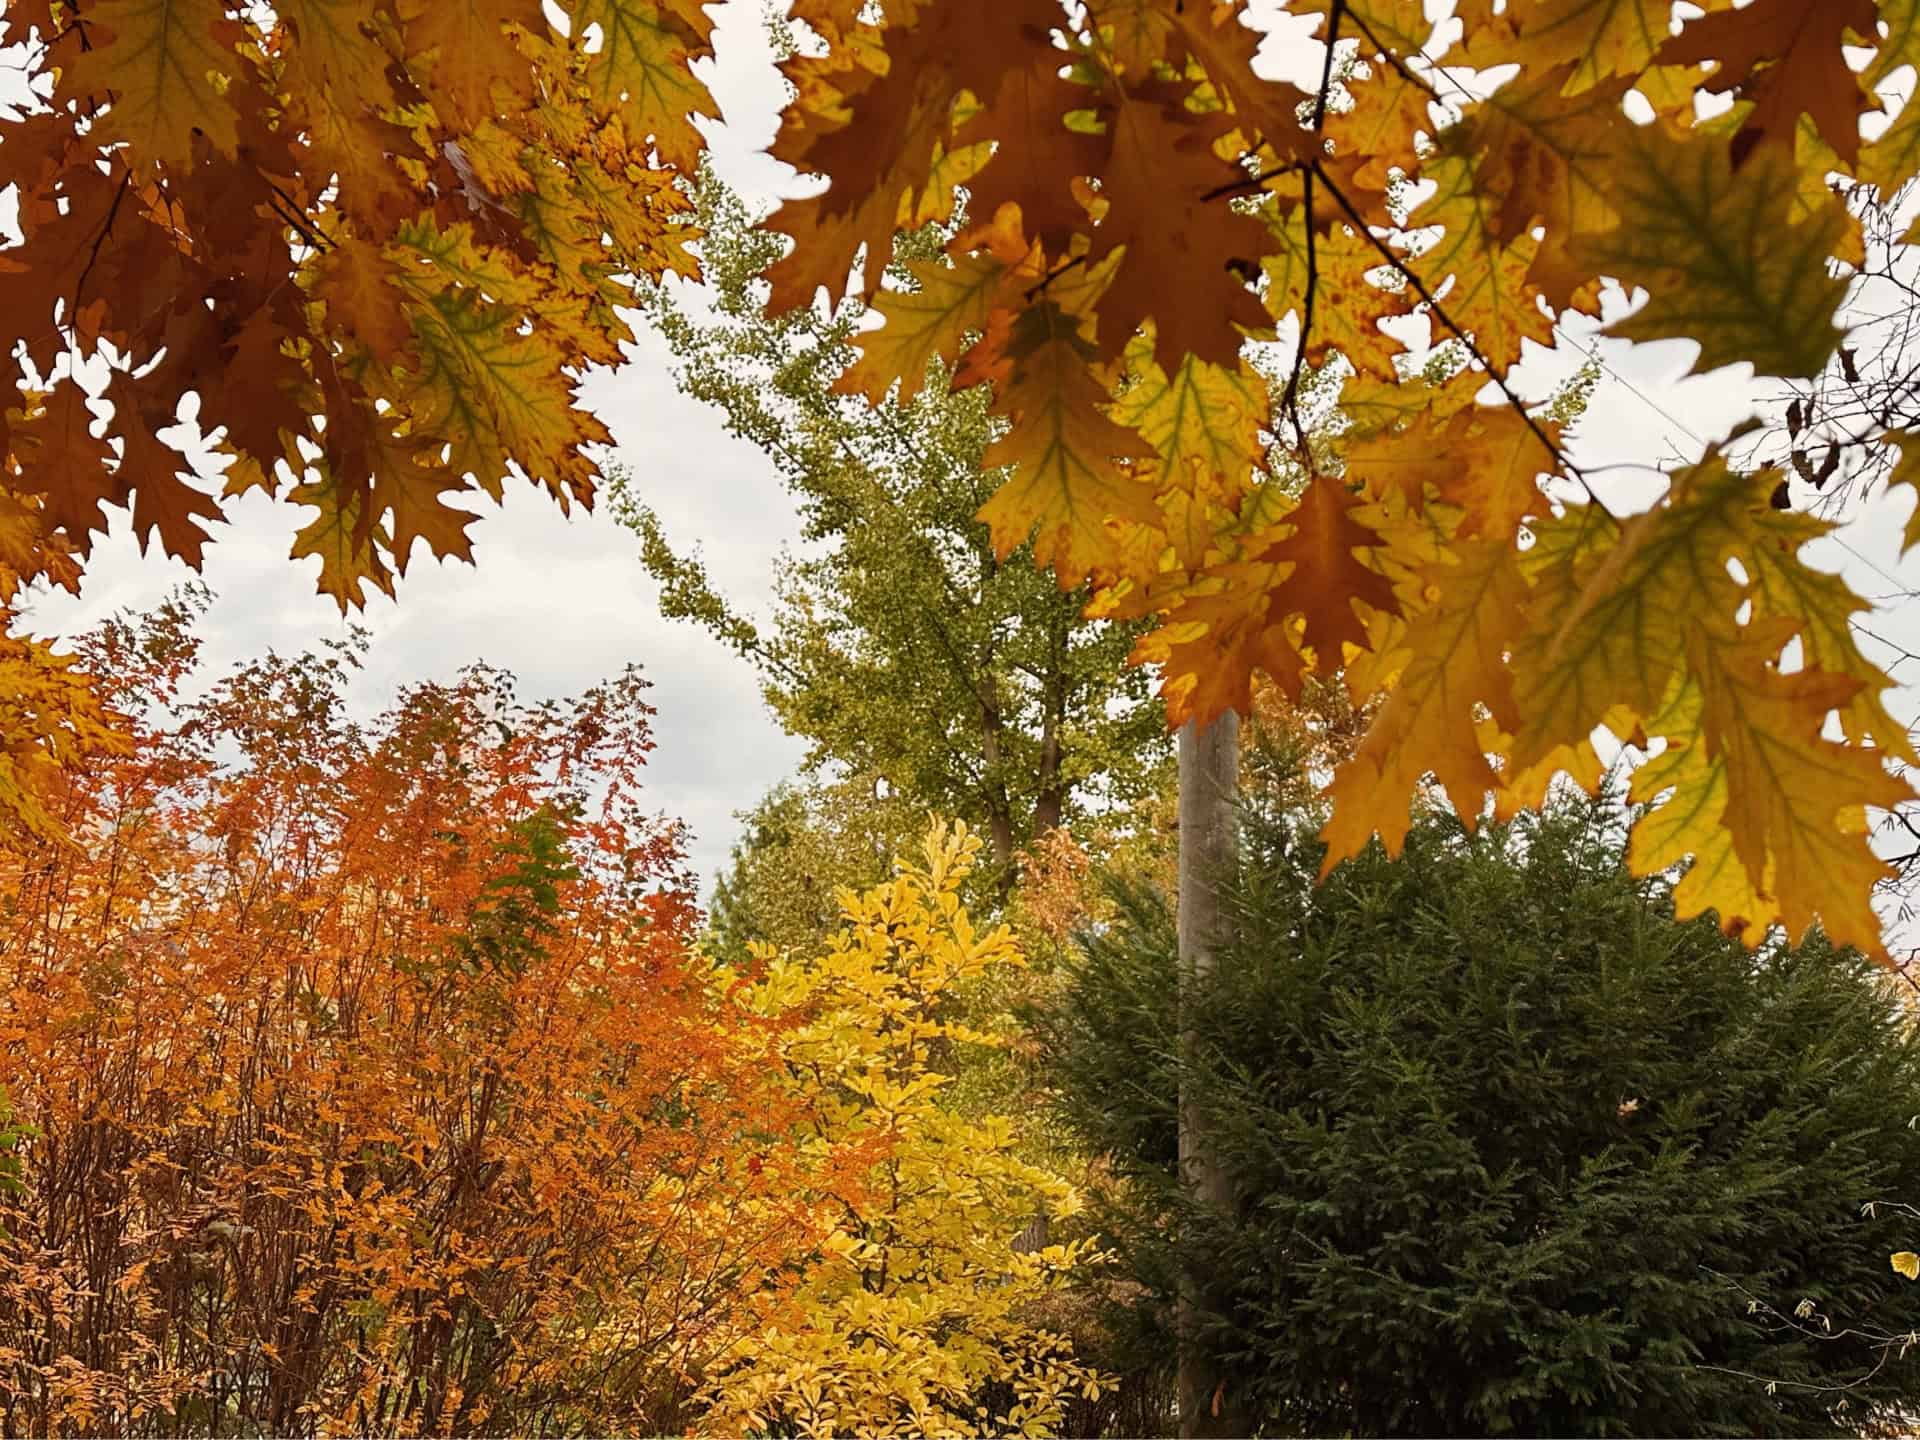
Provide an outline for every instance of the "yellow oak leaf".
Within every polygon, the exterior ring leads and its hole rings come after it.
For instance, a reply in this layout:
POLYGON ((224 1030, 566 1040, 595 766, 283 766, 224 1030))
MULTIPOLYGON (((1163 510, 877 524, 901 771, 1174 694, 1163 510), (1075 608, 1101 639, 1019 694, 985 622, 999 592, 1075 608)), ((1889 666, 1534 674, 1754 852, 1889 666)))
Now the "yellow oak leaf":
POLYGON ((1557 457, 1549 450, 1547 441, 1558 442, 1559 427, 1544 419, 1532 425, 1512 407, 1475 407, 1457 414, 1445 429, 1445 457, 1451 462, 1439 483, 1439 498, 1464 511, 1457 533, 1461 538, 1486 537, 1511 540, 1524 518, 1541 513, 1546 503, 1538 478, 1557 469, 1557 457))
POLYGON ((1861 76, 1861 83, 1870 92, 1902 66, 1912 64, 1920 57, 1920 4, 1913 0, 1881 0, 1877 7, 1879 23, 1886 27, 1887 33, 1880 39, 1878 49, 1861 76))
POLYGON ((1435 127, 1431 114, 1433 95, 1428 86, 1390 63, 1379 62, 1371 77, 1350 81, 1351 107, 1324 117, 1323 132, 1355 185, 1384 195, 1393 173, 1416 174, 1420 164, 1420 135, 1431 137, 1435 127))
POLYGON ((379 247, 350 234, 338 240, 316 265, 312 294, 326 304, 329 323, 338 332, 360 344, 382 365, 392 366, 409 350, 412 338, 409 307, 398 288, 400 271, 379 247))
MULTIPOLYGON (((1563 776, 1589 793, 1597 792, 1609 770, 1592 738, 1557 747, 1536 764, 1522 769, 1505 759, 1512 747, 1512 740, 1489 715, 1480 721, 1479 732, 1483 749, 1499 763, 1500 783, 1494 795, 1494 816, 1504 823, 1524 811, 1537 809, 1547 802, 1554 782, 1563 776)), ((1634 734, 1640 727, 1631 710, 1618 706, 1602 722, 1613 736, 1623 739, 1634 734)))
POLYGON ((1490 239, 1503 244, 1522 236, 1538 221, 1544 229, 1543 254, 1536 256, 1529 273, 1550 305, 1560 310, 1570 305, 1583 279, 1567 248, 1574 236, 1608 229, 1619 221, 1610 197, 1613 156, 1618 144, 1624 83, 1613 81, 1586 88, 1572 98, 1564 94, 1569 67, 1524 69, 1437 139, 1442 151, 1468 162, 1463 175, 1490 205, 1490 239))
POLYGON ((1426 773, 1432 772, 1465 822, 1473 823, 1488 792, 1499 788, 1500 780, 1482 748, 1475 710, 1483 705, 1500 727, 1511 734, 1519 724, 1505 655, 1512 619, 1525 604, 1526 589, 1512 545, 1477 540, 1459 546, 1448 563, 1432 566, 1427 574, 1428 607, 1409 617, 1403 640, 1404 662, 1359 750, 1336 770, 1330 790, 1333 810, 1322 836, 1328 847, 1322 873, 1359 852, 1376 830, 1390 855, 1399 853, 1410 824, 1410 804, 1426 773))
POLYGON ((1524 339, 1546 344, 1553 334, 1553 319, 1534 299, 1525 280, 1540 243, 1527 232, 1503 241, 1499 202, 1477 190, 1478 166, 1460 156, 1442 156, 1429 163, 1422 173, 1437 184, 1435 194, 1415 212, 1409 224, 1416 228, 1440 226, 1438 235, 1411 262, 1455 324, 1471 336, 1479 352, 1502 372, 1520 358, 1524 339))
POLYGON ((1890 198, 1920 171, 1920 107, 1908 98, 1891 125, 1860 153, 1856 169, 1857 177, 1876 186, 1884 200, 1890 198))
POLYGON ((1704 700, 1703 732, 1708 753, 1726 762, 1726 829, 1748 875, 1770 877, 1780 919, 1796 938, 1817 920, 1833 940, 1885 958, 1880 926, 1871 904, 1872 893, 1894 871, 1870 849, 1864 805, 1890 809, 1915 797, 1911 786, 1886 771, 1880 750, 1826 740, 1821 733, 1827 714, 1851 700, 1860 683, 1851 677, 1808 668, 1783 675, 1772 660, 1797 625, 1785 616, 1756 622, 1746 643, 1727 645, 1697 638, 1692 666, 1704 700))
MULTIPOLYGON (((1343 382, 1337 407, 1344 437, 1378 439, 1384 444, 1392 434, 1425 422, 1433 427, 1435 435, 1454 414, 1474 406, 1478 392, 1485 388, 1485 375, 1464 368, 1436 384, 1421 376, 1383 380, 1367 375, 1349 376, 1343 382)), ((1343 453, 1350 453, 1351 439, 1342 439, 1343 453)))
POLYGON ((577 35, 596 25, 601 32, 599 48, 588 56, 585 73, 588 92, 601 112, 625 111, 636 134, 650 135, 663 158, 689 174, 694 171, 705 142, 690 120, 695 114, 717 117, 718 107, 707 87, 693 74, 689 61, 710 51, 711 21, 702 16, 700 26, 689 25, 687 16, 700 13, 695 5, 676 12, 650 0, 577 0, 571 7, 571 22, 577 35))
MULTIPOLYGON (((1562 89, 1569 96, 1593 87, 1610 78, 1639 74, 1671 36, 1672 0, 1511 0, 1502 15, 1481 26, 1469 27, 1466 37, 1466 56, 1475 66, 1488 69, 1517 61, 1542 70, 1566 66, 1562 89)), ((1703 0, 1697 7, 1707 11, 1725 8, 1733 0, 1703 0)))
POLYGON ((1559 746, 1578 745, 1617 703, 1646 716, 1648 733, 1663 734, 1676 751, 1636 784, 1644 799, 1653 786, 1676 786, 1669 813, 1648 820, 1640 859, 1688 850, 1697 858, 1688 900, 1712 906, 1753 944, 1778 919, 1797 934, 1818 916, 1835 939, 1875 951, 1881 942, 1868 898, 1884 868, 1865 843, 1863 805, 1893 806, 1910 792, 1884 769, 1882 749, 1827 740, 1822 733, 1829 713, 1838 710, 1851 735, 1912 752, 1877 700, 1886 677, 1853 646, 1848 619, 1861 606, 1840 580, 1805 570, 1796 553, 1820 528, 1763 503, 1773 477, 1737 474, 1715 455, 1677 475, 1664 502, 1608 534, 1582 514, 1539 528, 1549 553, 1530 561, 1537 594, 1528 612, 1539 628, 1514 647, 1515 695, 1524 721, 1511 749, 1515 765, 1531 767, 1559 746), (1779 656, 1795 637, 1803 643, 1803 668, 1783 672, 1779 656))
POLYGON ((1011 428, 988 449, 983 462, 988 468, 1010 466, 1013 472, 981 509, 979 518, 990 526, 996 550, 1003 555, 1031 538, 1037 563, 1054 566, 1063 586, 1075 585, 1104 563, 1109 546, 1104 527, 1109 519, 1129 520, 1153 528, 1161 522, 1152 487, 1112 463, 1117 459, 1152 459, 1155 451, 1140 435, 1113 422, 1102 412, 1109 395, 1094 379, 1071 317, 1049 316, 1050 306, 1030 313, 1031 339, 1014 363, 1010 379, 996 399, 995 410, 1010 417, 1011 428))
POLYGON ((1906 431, 1890 432, 1884 439, 1897 451, 1897 458, 1888 476, 1888 486, 1903 485, 1914 491, 1914 509, 1910 512, 1903 531, 1902 553, 1909 551, 1920 542, 1920 434, 1906 431))
POLYGON ((1533 764, 1556 745, 1578 743, 1616 703, 1648 715, 1662 704, 1687 660, 1689 633, 1705 625, 1729 643, 1738 635, 1737 613, 1747 597, 1726 566, 1755 539, 1754 516, 1766 493, 1716 456, 1675 476, 1663 502, 1611 532, 1595 524, 1595 507, 1570 507, 1566 518, 1536 528, 1538 556, 1529 557, 1530 578, 1544 598, 1532 608, 1537 626, 1515 644, 1516 696, 1527 723, 1517 734, 1514 760, 1522 766, 1533 764))
POLYGON ((623 287, 610 281, 612 256, 602 240, 606 230, 599 216, 590 210, 557 160, 531 148, 527 152, 530 165, 528 187, 514 196, 514 208, 521 221, 525 244, 550 266, 560 287, 579 296, 598 297, 614 304, 627 297, 623 287))
POLYGON ((1004 209, 998 223, 1005 227, 1000 241, 981 253, 958 255, 950 260, 911 261, 907 266, 916 289, 881 289, 871 303, 885 323, 877 329, 863 330, 853 338, 861 356, 836 383, 836 389, 864 394, 878 402, 897 379, 902 400, 913 397, 924 386, 929 364, 937 358, 951 370, 969 333, 985 331, 990 313, 1013 290, 1022 291, 1038 283, 1043 273, 1038 247, 1028 248, 1019 233, 1018 212, 1004 209))
POLYGON ((1170 377, 1153 356, 1152 336, 1144 333, 1130 344, 1122 361, 1132 380, 1109 411, 1113 420, 1140 433, 1159 455, 1164 484, 1203 492, 1223 502, 1236 501, 1263 454, 1260 432, 1267 415, 1267 386, 1243 364, 1228 368, 1188 355, 1170 377))
POLYGON ((1268 217, 1270 235, 1261 263, 1266 282, 1262 297, 1269 314, 1278 322, 1291 314, 1298 323, 1304 323, 1308 274, 1316 275, 1313 328, 1305 350, 1311 363, 1321 365, 1332 351, 1344 356, 1359 374, 1387 383, 1399 378, 1393 360, 1405 347, 1378 325, 1380 321, 1404 312, 1407 301, 1382 272, 1383 260, 1378 251, 1352 228, 1341 224, 1315 242, 1310 273, 1304 206, 1296 205, 1282 218, 1268 217))
POLYGON ((1647 723, 1650 730, 1664 737, 1664 748, 1635 769, 1628 793, 1632 803, 1648 807, 1635 823, 1629 839, 1628 862, 1637 874, 1656 874, 1683 864, 1687 867, 1673 894, 1677 918, 1685 920, 1713 910, 1725 932, 1759 941, 1776 910, 1769 873, 1755 881, 1736 852, 1726 819, 1727 787, 1725 758, 1711 755, 1701 734, 1703 703, 1699 687, 1690 680, 1677 680, 1667 701, 1647 723))
POLYGON ((416 155, 418 146, 409 132, 354 103, 345 92, 329 88, 298 91, 289 102, 299 113, 317 171, 338 178, 337 202, 341 210, 371 234, 383 234, 420 209, 420 193, 398 160, 416 155))
POLYGON ((1124 75, 1135 76, 1147 73, 1155 63, 1164 60, 1177 17, 1156 0, 1091 0, 1088 9, 1097 43, 1124 75))
POLYGON ((1339 452, 1347 474, 1376 499, 1397 492, 1410 510, 1421 510, 1450 484, 1454 484, 1458 463, 1446 445, 1450 424, 1437 421, 1421 402, 1425 399, 1413 386, 1393 386, 1380 389, 1381 404, 1375 407, 1372 394, 1343 396, 1343 412, 1349 398, 1355 400, 1356 429, 1343 439, 1339 452))
POLYGON ((1258 75, 1253 65, 1264 34, 1244 24, 1248 11, 1232 6, 1173 5, 1167 17, 1178 51, 1198 62, 1215 89, 1228 103, 1248 150, 1263 149, 1268 162, 1289 159, 1307 151, 1311 138, 1300 119, 1302 108, 1313 98, 1291 83, 1258 75))
POLYGON ((502 111, 516 113, 530 108, 534 100, 532 66, 513 40, 509 25, 533 35, 544 35, 549 27, 538 0, 397 0, 407 57, 424 59, 433 84, 436 107, 444 107, 446 120, 470 128, 502 111))
POLYGON ((969 144, 936 145, 927 180, 917 193, 903 192, 895 224, 896 229, 912 230, 931 224, 944 223, 953 216, 958 188, 970 185, 993 156, 994 142, 980 141, 969 144))
POLYGON ((1607 197, 1607 170, 1613 161, 1624 81, 1608 81, 1571 96, 1564 94, 1570 67, 1542 67, 1515 74, 1460 122, 1438 136, 1438 146, 1450 154, 1476 159, 1475 185, 1499 203, 1492 229, 1501 241, 1514 239, 1539 218, 1552 236, 1609 228, 1619 219, 1607 197))
POLYGON ((387 72, 389 56, 385 48, 369 39, 380 32, 382 7, 373 0, 283 0, 272 8, 277 23, 273 43, 283 63, 282 87, 298 101, 305 102, 317 92, 334 91, 342 103, 378 109, 397 104, 387 72))
POLYGON ((1885 753, 1911 764, 1920 764, 1909 730, 1886 711, 1880 695, 1893 684, 1890 676, 1861 652, 1854 638, 1853 615, 1872 609, 1839 575, 1813 569, 1797 557, 1802 546, 1834 530, 1832 523, 1801 512, 1770 511, 1756 517, 1757 540, 1741 553, 1756 621, 1778 616, 1794 620, 1806 667, 1848 677, 1858 688, 1837 711, 1847 738, 1857 744, 1871 743, 1885 753))
POLYGON ((288 557, 295 560, 319 557, 318 590, 335 598, 343 614, 350 606, 364 606, 367 584, 391 596, 394 592, 393 576, 374 541, 388 539, 378 526, 362 526, 360 512, 363 502, 355 491, 341 489, 321 465, 309 472, 315 476, 290 491, 291 502, 314 507, 319 513, 298 531, 288 557))
POLYGON ((402 270, 401 289, 416 302, 412 320, 419 366, 398 374, 399 393, 421 433, 450 443, 453 474, 470 473, 497 498, 510 459, 561 499, 578 492, 592 468, 578 447, 608 438, 604 426, 573 403, 555 337, 546 326, 527 327, 521 306, 538 295, 537 284, 502 253, 477 243, 466 225, 442 230, 425 218, 402 228, 388 252, 402 270))
POLYGON ((1459 509, 1458 522, 1448 526, 1449 536, 1513 538, 1524 516, 1540 513, 1546 502, 1537 480, 1558 463, 1546 442, 1557 440, 1558 426, 1538 420, 1539 433, 1512 407, 1470 406, 1440 420, 1431 409, 1415 408, 1405 428, 1360 435, 1341 446, 1348 474, 1360 480, 1374 498, 1398 490, 1411 510, 1420 510, 1435 501, 1459 509))
POLYGON ((239 119, 222 82, 240 68, 235 46, 239 33, 220 0, 100 0, 84 10, 87 43, 61 77, 58 99, 112 98, 110 105, 95 118, 88 140, 103 145, 124 142, 131 147, 130 161, 143 166, 158 162, 171 174, 182 175, 192 167, 194 138, 202 134, 222 155, 235 156, 239 143, 239 119))
POLYGON ((1245 711, 1250 705, 1255 676, 1263 674, 1289 697, 1297 699, 1309 664, 1301 651, 1300 623, 1276 616, 1269 596, 1278 566, 1271 562, 1227 561, 1214 566, 1177 595, 1159 599, 1166 622, 1136 643, 1135 662, 1161 664, 1165 677, 1161 692, 1171 726, 1180 726, 1193 719, 1203 724, 1228 710, 1245 711))

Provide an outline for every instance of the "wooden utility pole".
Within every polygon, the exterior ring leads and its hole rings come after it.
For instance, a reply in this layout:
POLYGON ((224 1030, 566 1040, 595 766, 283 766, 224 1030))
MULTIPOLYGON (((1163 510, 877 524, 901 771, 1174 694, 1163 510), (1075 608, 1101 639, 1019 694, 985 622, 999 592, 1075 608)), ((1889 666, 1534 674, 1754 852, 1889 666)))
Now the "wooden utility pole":
MULTIPOLYGON (((1238 775, 1239 717, 1230 710, 1202 730, 1190 721, 1178 733, 1178 949, 1183 1051, 1191 1057, 1203 1032, 1205 1017, 1198 1012, 1196 983, 1213 974, 1216 949, 1225 938, 1219 888, 1231 872, 1237 846, 1235 811, 1238 775)), ((1196 1303, 1208 1277, 1190 1272, 1185 1278, 1180 1307, 1179 1389, 1180 1432, 1184 1440, 1247 1434, 1244 1416, 1232 1377, 1217 1372, 1191 1339, 1196 1303)), ((1178 1155, 1183 1181, 1199 1205, 1224 1210, 1232 1204, 1230 1180, 1211 1157, 1204 1117, 1183 1087, 1178 1111, 1178 1155)))

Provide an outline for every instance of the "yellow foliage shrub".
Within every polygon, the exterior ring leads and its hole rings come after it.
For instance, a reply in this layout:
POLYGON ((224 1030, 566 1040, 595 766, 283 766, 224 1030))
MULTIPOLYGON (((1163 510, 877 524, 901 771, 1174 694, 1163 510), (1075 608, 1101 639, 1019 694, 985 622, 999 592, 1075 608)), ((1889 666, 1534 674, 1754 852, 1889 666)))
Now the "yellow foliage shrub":
POLYGON ((707 1427, 717 1432, 952 1436, 1050 1432, 1071 1395, 1096 1395, 1104 1379, 1074 1357, 1069 1340, 1043 1323, 1044 1302, 1074 1267, 1090 1260, 1085 1242, 1035 1246, 1029 1226, 1038 1213, 1054 1221, 1074 1214, 1081 1200, 1067 1180, 1017 1157, 1018 1122, 1004 1115, 960 1115, 943 1106, 944 1066, 957 1047, 1000 1043, 945 1016, 955 986, 1001 967, 1025 964, 1008 928, 977 932, 958 895, 981 844, 963 825, 933 824, 919 864, 900 864, 894 879, 863 894, 840 894, 846 923, 823 956, 807 957, 760 952, 740 999, 759 1014, 795 1017, 781 1051, 789 1083, 807 1095, 823 1172, 839 1177, 819 1201, 838 1218, 829 1240, 810 1260, 800 1280, 709 1374, 707 1427))

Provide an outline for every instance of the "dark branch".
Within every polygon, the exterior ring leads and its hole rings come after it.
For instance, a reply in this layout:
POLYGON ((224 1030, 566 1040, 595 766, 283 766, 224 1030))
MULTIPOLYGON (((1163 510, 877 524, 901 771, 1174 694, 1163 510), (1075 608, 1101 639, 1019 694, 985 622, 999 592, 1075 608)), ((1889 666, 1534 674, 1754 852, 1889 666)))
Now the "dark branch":
POLYGON ((1315 179, 1322 176, 1320 165, 1321 141, 1333 77, 1340 28, 1347 11, 1347 0, 1334 0, 1330 6, 1323 69, 1312 120, 1314 158, 1309 162, 1295 162, 1303 172, 1303 199, 1307 261, 1297 345, 1280 406, 1294 427, 1295 444, 1304 468, 1311 475, 1313 467, 1305 428, 1298 411, 1298 395, 1308 345, 1313 334, 1318 283, 1317 233, 1314 206, 1315 179))
POLYGON ((1403 276, 1429 310, 1467 350, 1471 358, 1482 367, 1552 459, 1556 469, 1562 470, 1580 483, 1592 501, 1610 519, 1614 519, 1580 468, 1575 466, 1527 408, 1500 371, 1451 316, 1418 274, 1375 233, 1358 210, 1316 162, 1313 169, 1355 228, 1396 272, 1403 276))

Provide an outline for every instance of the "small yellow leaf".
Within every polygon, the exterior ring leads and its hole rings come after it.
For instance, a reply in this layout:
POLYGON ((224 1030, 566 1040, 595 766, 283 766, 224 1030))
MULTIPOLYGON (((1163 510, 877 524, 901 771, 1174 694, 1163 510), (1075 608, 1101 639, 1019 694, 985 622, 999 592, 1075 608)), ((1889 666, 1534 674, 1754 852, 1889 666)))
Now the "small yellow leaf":
POLYGON ((1890 1263, 1893 1270, 1909 1280, 1920 1279, 1920 1254, 1910 1251, 1901 1251, 1890 1255, 1890 1263))

